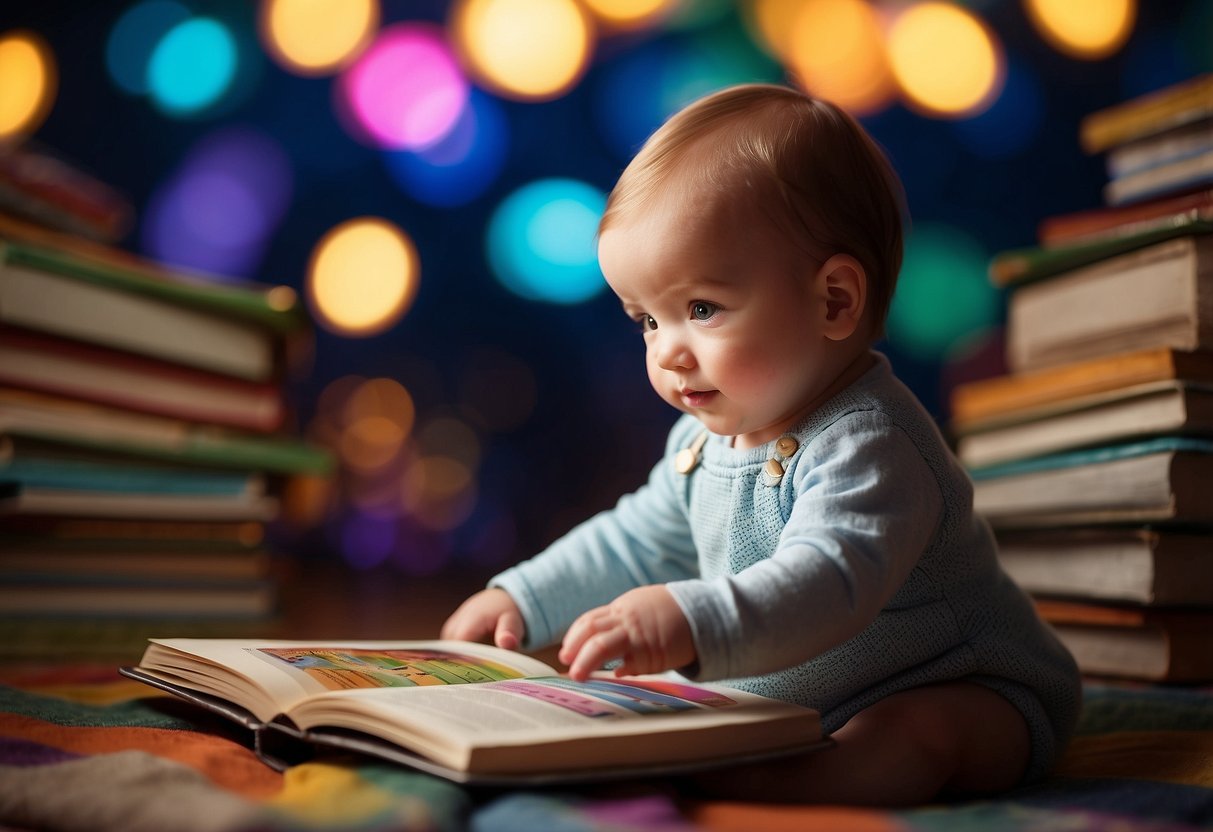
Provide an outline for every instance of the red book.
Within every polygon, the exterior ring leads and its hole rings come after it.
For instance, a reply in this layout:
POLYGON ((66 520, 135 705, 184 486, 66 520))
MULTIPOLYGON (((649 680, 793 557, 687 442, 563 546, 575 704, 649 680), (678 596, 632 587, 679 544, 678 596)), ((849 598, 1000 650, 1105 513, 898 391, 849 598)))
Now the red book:
POLYGON ((269 432, 277 429, 283 421, 284 407, 281 392, 275 384, 242 380, 140 356, 9 327, 0 327, 0 384, 185 420, 269 432))

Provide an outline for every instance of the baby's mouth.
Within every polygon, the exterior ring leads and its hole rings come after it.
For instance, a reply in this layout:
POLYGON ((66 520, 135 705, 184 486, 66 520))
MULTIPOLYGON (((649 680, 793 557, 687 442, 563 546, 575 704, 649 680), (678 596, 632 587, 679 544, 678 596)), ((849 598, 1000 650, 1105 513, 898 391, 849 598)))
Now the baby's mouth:
POLYGON ((705 406, 709 403, 718 395, 718 391, 712 390, 703 391, 688 389, 682 389, 679 394, 682 401, 688 408, 700 408, 705 406))

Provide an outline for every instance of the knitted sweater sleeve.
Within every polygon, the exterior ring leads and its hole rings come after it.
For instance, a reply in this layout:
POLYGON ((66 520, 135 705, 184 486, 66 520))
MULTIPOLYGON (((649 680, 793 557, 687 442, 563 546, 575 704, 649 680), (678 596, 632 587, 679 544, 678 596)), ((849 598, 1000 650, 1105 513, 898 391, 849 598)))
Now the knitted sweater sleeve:
POLYGON ((692 625, 698 656, 696 676, 702 679, 734 678, 777 671, 802 663, 855 636, 872 622, 901 586, 933 538, 942 514, 942 492, 931 470, 911 440, 882 413, 867 411, 848 414, 811 441, 790 470, 796 498, 774 555, 734 574, 671 583, 670 588, 692 625))
POLYGON ((696 555, 680 490, 685 487, 685 478, 675 472, 670 454, 689 444, 698 423, 684 417, 671 432, 666 457, 655 466, 645 484, 635 492, 624 496, 613 509, 600 513, 570 531, 538 555, 494 577, 489 584, 506 590, 521 610, 525 625, 524 648, 532 650, 558 641, 581 613, 614 600, 620 594, 636 587, 688 578, 698 574, 696 555))

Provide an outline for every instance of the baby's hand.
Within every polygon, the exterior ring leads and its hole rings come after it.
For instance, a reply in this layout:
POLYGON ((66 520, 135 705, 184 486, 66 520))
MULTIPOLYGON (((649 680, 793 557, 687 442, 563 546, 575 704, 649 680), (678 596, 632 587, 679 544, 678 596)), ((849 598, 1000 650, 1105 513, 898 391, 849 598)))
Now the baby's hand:
POLYGON ((525 632, 525 625, 517 605, 505 590, 498 588, 490 588, 476 593, 463 602, 444 624, 441 630, 441 638, 474 641, 491 635, 495 644, 499 647, 512 650, 519 647, 525 632))
POLYGON ((690 626, 677 603, 665 586, 653 585, 628 591, 609 604, 586 612, 574 622, 565 637, 558 658, 570 666, 569 675, 575 680, 584 681, 592 671, 613 659, 621 659, 622 663, 615 671, 616 675, 651 673, 686 666, 695 660, 696 654, 690 626))

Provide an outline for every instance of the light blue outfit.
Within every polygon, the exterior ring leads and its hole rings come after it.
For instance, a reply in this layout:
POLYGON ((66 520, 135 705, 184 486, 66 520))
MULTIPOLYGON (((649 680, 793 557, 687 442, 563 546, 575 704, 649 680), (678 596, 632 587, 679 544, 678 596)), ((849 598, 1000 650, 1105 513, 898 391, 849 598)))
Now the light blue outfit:
POLYGON ((1080 701, 1080 679, 1072 658, 1036 616, 1027 597, 1000 570, 990 529, 972 510, 972 485, 946 446, 932 418, 895 376, 883 355, 871 369, 787 434, 796 439, 797 450, 782 461, 786 472, 777 482, 762 471, 776 444, 738 451, 723 437, 710 435, 689 475, 677 472, 673 457, 704 431, 698 420, 686 415, 671 430, 666 454, 643 487, 571 531, 538 556, 500 574, 489 583, 506 589, 523 612, 528 649, 556 642, 580 614, 640 585, 666 583, 691 624, 699 660, 683 673, 818 709, 826 731, 836 730, 856 713, 889 694, 930 683, 965 678, 998 690, 1023 713, 1030 728, 1033 749, 1026 780, 1043 776, 1074 727, 1080 701))

